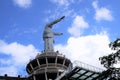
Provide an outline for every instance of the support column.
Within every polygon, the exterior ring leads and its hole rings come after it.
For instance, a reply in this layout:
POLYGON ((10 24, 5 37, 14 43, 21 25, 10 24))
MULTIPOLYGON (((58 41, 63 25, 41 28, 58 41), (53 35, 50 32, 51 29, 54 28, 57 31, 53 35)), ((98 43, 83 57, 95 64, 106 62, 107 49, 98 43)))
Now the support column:
POLYGON ((55 61, 55 67, 57 63, 57 55, 55 61))
POLYGON ((30 71, 27 67, 27 70, 30 74, 30 71))
POLYGON ((40 68, 40 64, 38 58, 37 61, 38 65, 40 68))
POLYGON ((57 73, 57 78, 59 75, 59 70, 57 73))
POLYGON ((45 79, 48 80, 47 75, 47 68, 45 68, 45 79))
POLYGON ((47 57, 45 57, 47 66, 48 66, 48 61, 47 57))
POLYGON ((63 67, 65 65, 66 57, 63 62, 63 67))
POLYGON ((31 63, 30 62, 30 66, 32 70, 34 69, 31 63))
POLYGON ((36 80, 35 74, 33 77, 33 80, 36 80))

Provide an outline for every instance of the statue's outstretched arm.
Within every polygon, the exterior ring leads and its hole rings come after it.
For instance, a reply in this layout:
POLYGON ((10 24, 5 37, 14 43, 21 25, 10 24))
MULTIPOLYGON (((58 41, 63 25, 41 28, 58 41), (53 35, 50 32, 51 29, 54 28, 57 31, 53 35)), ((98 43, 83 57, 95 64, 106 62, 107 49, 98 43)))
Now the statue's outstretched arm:
POLYGON ((57 36, 63 35, 63 33, 55 32, 54 31, 54 35, 59 35, 57 36))
POLYGON ((48 27, 52 28, 52 24, 53 25, 59 22, 63 19, 65 18, 65 16, 61 16, 63 17, 56 19, 58 20, 54 20, 54 21, 49 23, 48 26, 48 27))

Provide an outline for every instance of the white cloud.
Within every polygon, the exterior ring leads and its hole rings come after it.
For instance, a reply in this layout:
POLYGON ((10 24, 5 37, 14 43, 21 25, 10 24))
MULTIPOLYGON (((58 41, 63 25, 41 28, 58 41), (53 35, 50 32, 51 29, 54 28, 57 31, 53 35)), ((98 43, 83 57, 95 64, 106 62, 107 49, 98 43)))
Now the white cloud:
POLYGON ((89 25, 88 24, 84 19, 82 16, 77 15, 73 21, 72 25, 71 26, 68 30, 69 33, 76 37, 79 37, 81 34, 83 29, 88 28, 89 25))
POLYGON ((31 44, 26 46, 18 43, 16 42, 11 43, 9 44, 4 41, 0 40, 0 54, 3 53, 1 54, 8 55, 5 59, 3 58, 4 59, 0 59, 1 66, 2 65, 4 66, 0 67, 0 73, 1 71, 0 75, 4 74, 5 72, 6 69, 6 75, 7 74, 11 75, 12 72, 15 74, 12 74, 12 75, 17 74, 22 67, 27 64, 29 60, 34 58, 35 57, 37 52, 38 52, 32 44, 31 46, 31 44), (9 71, 7 71, 8 69, 6 68, 10 67, 12 69, 9 71), (4 64, 4 61, 7 61, 7 64, 4 64), (3 65, 7 65, 7 67, 5 66, 3 65), (2 72, 3 70, 4 72, 2 72))
POLYGON ((101 67, 99 60, 99 57, 103 57, 102 56, 107 54, 110 53, 111 50, 110 50, 109 46, 108 48, 109 41, 110 43, 108 35, 105 33, 101 32, 100 34, 92 35, 85 36, 81 36, 76 38, 77 37, 70 37, 67 42, 68 43, 64 45, 60 44, 55 46, 55 49, 58 50, 63 53, 70 59, 72 60, 72 62, 76 60, 81 61, 88 64, 98 67, 101 67))
POLYGON ((98 2, 96 1, 95 0, 92 4, 95 9, 98 9, 98 2))
POLYGON ((75 2, 72 0, 50 0, 51 2, 64 6, 62 5, 68 6, 69 4, 75 2))
POLYGON ((105 8, 100 8, 100 9, 96 11, 95 18, 95 19, 99 21, 102 20, 106 20, 110 21, 114 19, 112 17, 109 10, 105 8))
POLYGON ((64 5, 68 6, 69 4, 68 0, 49 0, 52 2, 60 5, 64 5))
POLYGON ((92 4, 94 8, 96 13, 95 14, 95 19, 98 21, 104 20, 111 21, 113 20, 113 18, 111 14, 111 11, 108 9, 104 7, 99 8, 97 0, 96 2, 95 0, 92 4))
POLYGON ((13 0, 15 4, 22 8, 27 8, 31 6, 32 2, 32 0, 13 0))
POLYGON ((75 2, 73 1, 75 0, 50 0, 50 2, 55 4, 56 5, 56 9, 52 10, 45 10, 45 14, 50 15, 44 19, 45 22, 49 22, 49 20, 53 19, 57 19, 55 18, 58 17, 65 15, 64 16, 68 17, 69 15, 69 17, 73 17, 76 13, 73 8, 70 8, 69 5, 75 2), (73 16, 71 16, 71 15, 72 15, 73 16))

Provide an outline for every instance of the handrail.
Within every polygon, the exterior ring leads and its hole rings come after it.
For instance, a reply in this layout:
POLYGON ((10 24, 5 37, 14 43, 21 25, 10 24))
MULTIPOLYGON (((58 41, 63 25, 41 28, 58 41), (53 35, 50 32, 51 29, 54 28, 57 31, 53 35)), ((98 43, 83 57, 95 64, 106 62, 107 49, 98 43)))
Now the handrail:
POLYGON ((105 70, 100 68, 84 63, 80 61, 74 61, 73 63, 74 65, 82 68, 87 69, 91 71, 97 72, 101 72, 105 70))

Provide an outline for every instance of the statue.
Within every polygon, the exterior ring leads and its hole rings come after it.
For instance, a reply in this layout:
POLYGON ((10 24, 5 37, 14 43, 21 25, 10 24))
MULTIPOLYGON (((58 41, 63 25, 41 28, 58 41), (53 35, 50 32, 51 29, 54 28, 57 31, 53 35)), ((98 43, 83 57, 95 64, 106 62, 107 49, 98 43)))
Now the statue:
POLYGON ((60 18, 59 18, 56 20, 47 24, 45 27, 45 29, 43 33, 44 47, 45 51, 54 51, 54 46, 53 48, 54 40, 54 35, 57 36, 62 35, 62 33, 54 32, 52 30, 53 25, 59 22, 63 19, 64 19, 65 16, 64 16, 60 18))

